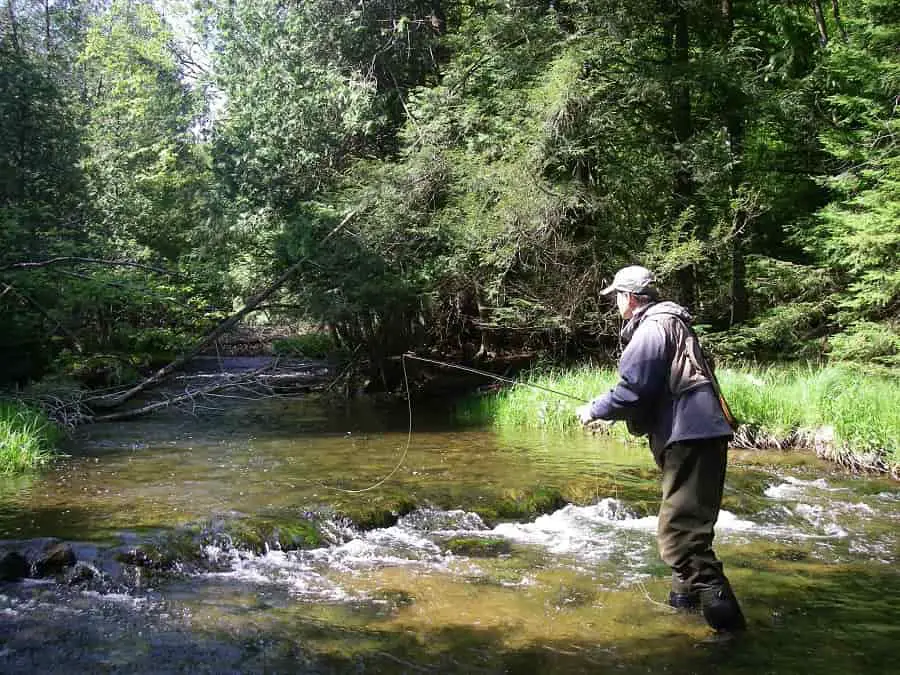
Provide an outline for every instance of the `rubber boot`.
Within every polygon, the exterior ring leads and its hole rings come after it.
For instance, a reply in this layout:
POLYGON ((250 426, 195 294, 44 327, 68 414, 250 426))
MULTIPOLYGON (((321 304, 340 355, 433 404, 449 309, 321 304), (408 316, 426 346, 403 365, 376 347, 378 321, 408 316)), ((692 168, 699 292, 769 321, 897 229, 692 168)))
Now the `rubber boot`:
POLYGON ((672 577, 672 589, 669 594, 668 604, 675 609, 680 611, 689 612, 698 611, 700 607, 700 598, 698 593, 691 589, 687 576, 673 570, 672 577))
POLYGON ((701 591, 699 595, 702 613, 709 626, 718 633, 728 633, 732 634, 740 632, 746 629, 746 621, 739 604, 728 582, 726 580, 723 585, 718 585, 701 591))
POLYGON ((700 600, 698 594, 694 593, 679 593, 674 591, 670 591, 668 600, 668 604, 676 610, 687 612, 695 612, 699 610, 700 606, 700 600))

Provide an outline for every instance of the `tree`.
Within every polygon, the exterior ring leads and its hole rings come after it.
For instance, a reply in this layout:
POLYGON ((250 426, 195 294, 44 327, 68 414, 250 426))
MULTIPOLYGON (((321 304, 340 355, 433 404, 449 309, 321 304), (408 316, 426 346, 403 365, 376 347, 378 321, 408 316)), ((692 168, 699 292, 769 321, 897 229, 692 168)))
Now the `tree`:
POLYGON ((197 114, 197 102, 181 80, 170 33, 150 3, 116 2, 92 21, 81 57, 86 73, 86 142, 90 151, 85 163, 96 221, 96 233, 116 251, 150 260, 159 257, 173 261, 202 240, 198 235, 203 214, 205 171, 190 128, 197 114))
POLYGON ((826 180, 836 197, 821 213, 821 226, 808 242, 825 264, 837 271, 842 287, 839 295, 837 320, 842 327, 861 327, 861 340, 870 332, 868 322, 883 322, 883 329, 897 334, 895 323, 900 302, 900 189, 900 118, 898 112, 900 85, 900 16, 895 3, 882 0, 862 0, 846 4, 845 13, 849 42, 831 42, 821 73, 821 83, 827 94, 825 102, 828 122, 822 129, 822 143, 833 159, 833 170, 826 180))

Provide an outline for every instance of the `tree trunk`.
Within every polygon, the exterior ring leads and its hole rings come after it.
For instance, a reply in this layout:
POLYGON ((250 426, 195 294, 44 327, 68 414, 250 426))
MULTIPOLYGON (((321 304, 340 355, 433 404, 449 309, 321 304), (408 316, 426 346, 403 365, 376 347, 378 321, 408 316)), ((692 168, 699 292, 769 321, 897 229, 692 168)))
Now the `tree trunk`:
MULTIPOLYGON (((689 28, 687 10, 677 1, 672 8, 674 13, 668 30, 669 34, 668 42, 670 51, 669 59, 672 66, 671 100, 672 110, 672 133, 677 164, 675 171, 674 198, 676 209, 679 214, 684 212, 691 204, 695 189, 692 173, 687 166, 687 157, 683 147, 693 133, 690 88, 686 79, 689 62, 689 28)), ((679 301, 688 306, 693 306, 696 300, 695 271, 693 266, 687 266, 677 270, 676 279, 679 290, 679 301)))
MULTIPOLYGON (((731 259, 731 290, 730 324, 734 325, 746 321, 749 311, 746 284, 745 246, 748 235, 749 219, 747 211, 740 198, 740 189, 744 180, 742 160, 745 123, 744 114, 744 97, 731 84, 726 84, 725 117, 729 157, 729 188, 733 211, 730 253, 731 259)), ((731 0, 722 0, 721 7, 724 30, 724 50, 730 49, 734 26, 733 9, 731 0)))
POLYGON ((48 56, 51 51, 51 26, 50 15, 49 0, 44 0, 44 10, 45 32, 45 46, 48 56))
POLYGON ((824 47, 828 42, 827 26, 825 21, 824 14, 820 0, 812 0, 812 5, 816 23, 818 28, 820 45, 824 47))
POLYGON ((7 0, 7 15, 9 26, 9 33, 12 46, 17 51, 19 51, 19 46, 16 15, 15 8, 15 0, 7 0))
POLYGON ((841 20, 839 4, 838 0, 832 0, 832 6, 833 14, 835 21, 837 27, 841 34, 842 40, 847 43, 848 39, 848 35, 841 20))

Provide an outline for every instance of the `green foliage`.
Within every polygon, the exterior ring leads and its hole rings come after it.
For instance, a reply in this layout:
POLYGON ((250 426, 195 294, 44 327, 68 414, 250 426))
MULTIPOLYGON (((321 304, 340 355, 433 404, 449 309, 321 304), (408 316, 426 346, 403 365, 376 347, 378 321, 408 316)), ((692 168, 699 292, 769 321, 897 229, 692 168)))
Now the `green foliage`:
POLYGON ((329 329, 343 349, 362 350, 374 364, 416 345, 487 355, 501 349, 529 349, 562 358, 615 344, 619 318, 595 293, 619 266, 639 262, 655 268, 665 295, 689 304, 725 359, 780 360, 824 357, 897 364, 894 321, 900 299, 900 160, 895 96, 900 82, 900 19, 889 0, 847 0, 826 24, 832 39, 823 47, 809 3, 577 2, 448 3, 425 0, 200 1, 191 15, 210 62, 195 63, 157 2, 50 3, 45 26, 36 11, 0 28, 0 316, 6 324, 0 351, 12 364, 3 377, 24 380, 54 364, 71 372, 105 373, 115 381, 173 354, 288 267, 302 262, 273 302, 329 329), (18 271, 8 266, 63 255, 143 262, 171 273, 82 264, 18 271))
POLYGON ((97 234, 105 237, 111 248, 137 258, 175 260, 192 245, 196 244, 205 180, 202 160, 192 149, 190 125, 197 110, 194 98, 181 82, 175 54, 170 46, 173 37, 151 4, 115 2, 103 13, 95 17, 87 34, 80 62, 85 70, 88 90, 86 136, 89 152, 84 164, 89 180, 91 200, 97 220, 97 234))
MULTIPOLYGON (((720 368, 716 371, 725 396, 738 421, 770 437, 788 443, 798 434, 811 435, 832 428, 834 451, 846 450, 861 456, 872 453, 894 466, 900 465, 900 380, 851 365, 823 367, 809 365, 790 367, 744 368, 720 368)), ((580 431, 581 427, 573 412, 577 404, 550 393, 523 386, 499 393, 491 404, 479 403, 481 411, 490 408, 494 426, 546 430, 558 433, 580 431)), ((604 393, 616 382, 615 371, 584 367, 579 369, 555 372, 523 380, 588 400, 604 393)), ((623 425, 615 424, 610 432, 621 438, 628 438, 623 425)))
POLYGON ((845 331, 834 336, 829 340, 831 358, 839 360, 876 363, 887 366, 900 367, 900 333, 895 326, 887 322, 881 323, 860 321, 853 324, 845 331))
POLYGON ((334 354, 336 347, 330 335, 322 332, 316 332, 273 341, 273 350, 276 355, 283 356, 323 359, 334 354))
POLYGON ((37 468, 46 464, 52 456, 54 447, 60 435, 59 431, 43 412, 15 402, 0 402, 0 474, 20 473, 37 468))
POLYGON ((853 27, 853 41, 832 46, 820 69, 830 123, 821 130, 822 144, 834 159, 835 171, 825 180, 837 198, 821 211, 821 225, 808 245, 842 277, 838 319, 846 326, 860 319, 875 320, 893 316, 900 301, 900 229, 897 224, 900 213, 900 125, 895 98, 900 82, 900 15, 881 0, 852 2, 846 12, 847 20, 853 27))
POLYGON ((220 237, 211 236, 207 219, 209 174, 192 132, 198 101, 184 85, 170 32, 149 2, 116 2, 93 7, 78 2, 55 7, 46 16, 44 41, 35 38, 29 23, 16 43, 0 38, 0 103, 5 123, 0 139, 0 312, 6 326, 0 350, 15 365, 1 377, 23 381, 57 365, 91 378, 92 371, 116 381, 137 372, 132 368, 113 364, 145 365, 172 351, 175 343, 203 328, 223 298, 225 270, 220 264, 229 251, 220 237), (171 275, 115 265, 71 261, 36 269, 10 267, 22 263, 39 263, 58 256, 141 262, 171 271, 171 275))
POLYGON ((708 347, 712 353, 725 360, 789 361, 799 359, 815 359, 824 357, 826 344, 823 339, 814 336, 824 334, 828 304, 821 301, 802 302, 795 301, 790 304, 778 305, 756 317, 751 324, 726 332, 712 333, 707 336, 708 347))

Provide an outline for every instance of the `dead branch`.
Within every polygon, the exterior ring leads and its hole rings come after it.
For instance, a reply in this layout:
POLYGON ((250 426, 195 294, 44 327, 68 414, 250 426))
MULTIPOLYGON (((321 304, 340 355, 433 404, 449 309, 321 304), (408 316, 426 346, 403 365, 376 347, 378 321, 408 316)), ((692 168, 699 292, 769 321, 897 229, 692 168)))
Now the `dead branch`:
POLYGON ((62 264, 92 264, 108 266, 118 266, 139 269, 165 275, 171 275, 174 273, 165 269, 125 260, 111 260, 92 258, 68 256, 63 256, 41 261, 16 263, 0 267, 0 272, 15 270, 37 269, 62 264))
POLYGON ((230 378, 197 390, 189 390, 182 394, 153 402, 137 408, 100 415, 90 415, 86 414, 81 416, 81 423, 85 424, 125 420, 145 415, 158 410, 189 401, 194 402, 198 399, 228 389, 240 387, 252 381, 261 371, 255 371, 236 378, 230 378))
MULTIPOLYGON (((221 336, 233 328, 248 314, 272 295, 307 262, 307 258, 302 258, 289 267, 271 284, 260 292, 248 299, 243 308, 223 321, 196 344, 193 348, 138 384, 120 393, 88 400, 92 407, 109 409, 120 405, 142 392, 154 387, 178 370, 221 336)), ((344 227, 356 214, 354 209, 320 242, 325 242, 344 227)))

